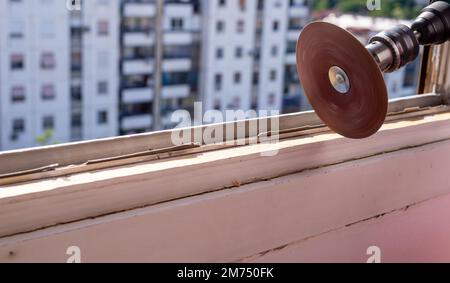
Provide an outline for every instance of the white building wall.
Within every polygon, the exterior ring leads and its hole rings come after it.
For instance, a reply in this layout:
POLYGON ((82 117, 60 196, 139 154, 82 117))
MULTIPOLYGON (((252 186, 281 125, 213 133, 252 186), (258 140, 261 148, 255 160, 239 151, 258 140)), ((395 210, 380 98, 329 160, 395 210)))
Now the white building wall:
POLYGON ((182 19, 183 21, 184 30, 190 31, 194 29, 194 21, 193 6, 189 3, 167 3, 164 9, 163 30, 171 30, 171 21, 175 18, 182 19))
POLYGON ((253 66, 253 54, 255 43, 256 0, 242 1, 246 3, 245 10, 240 10, 239 5, 240 1, 225 1, 225 6, 219 6, 219 0, 204 0, 202 3, 203 7, 202 40, 202 71, 201 69, 202 98, 205 110, 215 108, 215 106, 219 106, 221 110, 236 108, 244 110, 250 109, 251 101, 253 66), (220 90, 215 89, 215 78, 219 73, 222 77, 222 86, 220 90), (235 54, 237 46, 242 48, 242 58, 236 58, 235 54), (224 31, 218 33, 217 28, 218 21, 224 23, 224 31), (244 25, 241 33, 237 32, 238 21, 243 21, 244 25), (223 48, 223 58, 220 59, 216 57, 218 48, 223 48), (241 78, 239 83, 234 83, 234 77, 236 73, 240 73, 241 78))
POLYGON ((68 33, 69 29, 68 14, 65 4, 60 1, 50 0, 43 1, 25 0, 18 2, 0 0, 0 109, 1 137, 0 148, 4 150, 28 147, 37 145, 36 138, 43 134, 43 117, 48 116, 53 117, 54 126, 53 135, 49 142, 65 142, 70 140, 70 128, 69 109, 70 105, 68 81, 69 75, 69 40, 68 33), (10 58, 11 54, 22 54, 24 58, 24 68, 20 70, 10 70, 10 58), (25 90, 25 101, 11 102, 11 89, 22 85, 25 90), (41 68, 42 53, 52 54, 54 65, 53 69, 45 70, 41 68), (43 85, 53 85, 55 98, 51 100, 43 100, 41 94, 43 85), (18 133, 13 133, 13 119, 24 119, 24 130, 18 133), (11 38, 11 32, 22 34, 22 38, 11 38))
POLYGON ((83 139, 93 139, 114 136, 118 135, 118 119, 119 101, 118 97, 119 89, 119 55, 120 47, 119 43, 120 19, 120 1, 114 0, 103 0, 99 1, 84 1, 82 9, 83 13, 83 20, 88 32, 84 32, 83 43, 83 80, 82 84, 83 122, 83 139), (98 84, 106 81, 107 89, 107 94, 100 94, 98 88, 98 84), (108 33, 104 35, 100 34, 102 22, 107 23, 108 33), (107 121, 102 123, 99 119, 100 112, 107 111, 107 121))
POLYGON ((288 17, 289 1, 271 0, 265 0, 262 18, 263 22, 263 29, 261 45, 261 60, 259 66, 259 85, 257 89, 258 101, 258 109, 269 110, 281 109, 282 105, 283 88, 284 80, 284 67, 286 44, 286 40, 288 29, 288 17), (278 25, 277 30, 273 25, 278 25), (273 78, 272 73, 276 75, 273 78))
POLYGON ((293 88, 285 85, 285 67, 290 64, 295 65, 295 55, 292 63, 288 62, 291 55, 286 52, 288 40, 297 40, 300 29, 290 30, 289 19, 296 18, 305 23, 309 15, 307 3, 303 0, 292 1, 268 0, 263 1, 263 10, 258 12, 257 1, 247 1, 247 8, 245 12, 239 11, 239 1, 225 1, 226 7, 219 7, 219 0, 203 1, 203 12, 202 25, 203 29, 202 44, 202 59, 201 78, 202 98, 204 105, 204 110, 212 109, 218 107, 222 110, 236 108, 232 98, 239 96, 241 101, 237 108, 247 110, 253 106, 251 102, 252 95, 257 99, 257 109, 266 110, 283 109, 283 97, 285 89, 289 90, 293 88), (237 21, 243 16, 246 21, 245 33, 241 35, 236 32, 235 28, 237 21), (234 47, 241 44, 244 48, 244 57, 239 59, 234 57, 234 47), (222 90, 216 90, 215 82, 217 73, 222 75, 222 90), (239 85, 234 82, 234 74, 237 70, 242 70, 242 81, 239 85), (222 34, 217 31, 217 21, 224 21, 226 31, 222 34), (224 59, 218 59, 216 54, 219 47, 224 49, 224 59), (261 38, 256 37, 258 21, 262 22, 261 38), (258 83, 253 87, 253 71, 258 75, 258 83), (259 48, 259 57, 252 55, 257 54, 259 48))

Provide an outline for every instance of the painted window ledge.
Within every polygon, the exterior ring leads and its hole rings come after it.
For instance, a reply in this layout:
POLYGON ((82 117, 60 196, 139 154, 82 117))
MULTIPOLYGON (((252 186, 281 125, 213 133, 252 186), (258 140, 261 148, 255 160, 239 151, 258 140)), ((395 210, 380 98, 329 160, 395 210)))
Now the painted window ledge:
MULTIPOLYGON (((157 261, 271 261, 320 259, 316 250, 310 248, 310 253, 303 253, 308 247, 301 246, 304 240, 328 235, 364 220, 403 209, 450 193, 450 175, 446 170, 450 165, 450 118, 448 106, 438 106, 429 111, 387 122, 376 136, 363 140, 350 140, 329 132, 320 133, 282 139, 275 146, 280 151, 274 156, 262 156, 264 152, 274 150, 274 145, 257 144, 238 147, 214 149, 165 159, 137 163, 4 186, 0 189, 0 262, 31 261, 66 262, 66 248, 74 244, 83 250, 83 260, 88 262, 157 261)), ((358 262, 359 256, 349 253, 354 256, 346 259, 358 262)))

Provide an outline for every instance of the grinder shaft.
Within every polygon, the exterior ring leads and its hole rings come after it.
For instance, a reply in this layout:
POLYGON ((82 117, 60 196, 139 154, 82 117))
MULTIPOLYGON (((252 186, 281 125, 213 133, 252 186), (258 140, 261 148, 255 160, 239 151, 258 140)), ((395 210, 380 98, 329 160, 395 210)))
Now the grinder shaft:
POLYGON ((326 22, 314 22, 307 25, 302 32, 297 43, 296 57, 297 61, 297 68, 304 92, 320 119, 331 129, 345 137, 358 139, 369 137, 378 131, 385 121, 388 109, 388 95, 382 72, 392 72, 401 68, 418 57, 421 45, 441 44, 450 39, 450 4, 442 1, 438 1, 431 4, 424 9, 410 27, 403 25, 398 25, 377 34, 371 38, 367 46, 362 45, 358 39, 345 30, 326 22))
POLYGON ((382 72, 392 72, 397 70, 412 61, 416 59, 419 54, 419 45, 425 45, 440 44, 445 42, 450 39, 450 4, 443 1, 437 1, 424 8, 421 13, 412 24, 411 28, 405 25, 399 25, 385 31, 379 33, 370 39, 369 43, 366 48, 376 61, 382 72))

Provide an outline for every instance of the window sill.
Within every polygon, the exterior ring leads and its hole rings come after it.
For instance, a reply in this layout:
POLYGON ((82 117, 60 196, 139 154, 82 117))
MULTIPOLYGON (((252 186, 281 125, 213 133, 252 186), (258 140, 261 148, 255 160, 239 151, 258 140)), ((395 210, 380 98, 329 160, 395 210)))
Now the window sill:
POLYGON ((56 225, 149 206, 191 196, 225 190, 251 184, 259 184, 265 181, 331 166, 345 166, 346 162, 363 159, 409 148, 417 147, 450 139, 450 114, 447 106, 440 106, 424 113, 385 124, 379 133, 369 139, 361 140, 349 140, 329 132, 282 139, 277 145, 260 144, 191 153, 162 160, 156 160, 111 168, 101 169, 58 177, 5 186, 0 191, 0 236, 13 235, 56 225), (278 154, 270 157, 262 156, 264 152, 274 150, 274 145, 279 150, 278 154))

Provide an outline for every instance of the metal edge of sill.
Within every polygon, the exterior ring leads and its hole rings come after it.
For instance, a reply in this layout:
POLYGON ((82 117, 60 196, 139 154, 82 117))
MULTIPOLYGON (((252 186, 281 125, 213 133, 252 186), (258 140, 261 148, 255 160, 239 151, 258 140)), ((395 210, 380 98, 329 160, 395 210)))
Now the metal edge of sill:
MULTIPOLYGON (((241 146, 248 144, 259 136, 252 136, 246 131, 245 136, 234 138, 235 144, 229 143, 218 145, 205 145, 194 142, 180 146, 173 146, 170 138, 172 133, 185 130, 186 128, 159 132, 74 143, 6 152, 0 153, 0 164, 7 162, 8 166, 0 166, 0 185, 7 185, 47 178, 55 177, 143 162, 152 161, 232 147, 241 146), (245 143, 236 143, 244 139, 245 143), (99 152, 98 148, 103 148, 99 152)), ((448 111, 448 107, 443 107, 448 95, 432 94, 425 94, 417 96, 406 97, 393 100, 389 103, 387 122, 448 111)), ((262 118, 257 118, 258 122, 264 120, 278 118, 280 126, 278 132, 273 132, 269 129, 265 134, 269 136, 276 135, 278 139, 283 139, 304 136, 329 131, 313 111, 262 118)), ((223 123, 224 129, 232 124, 235 130, 238 123, 245 123, 246 129, 249 122, 255 119, 223 123)), ((204 130, 207 125, 197 127, 187 128, 193 131, 200 129, 204 130)))

